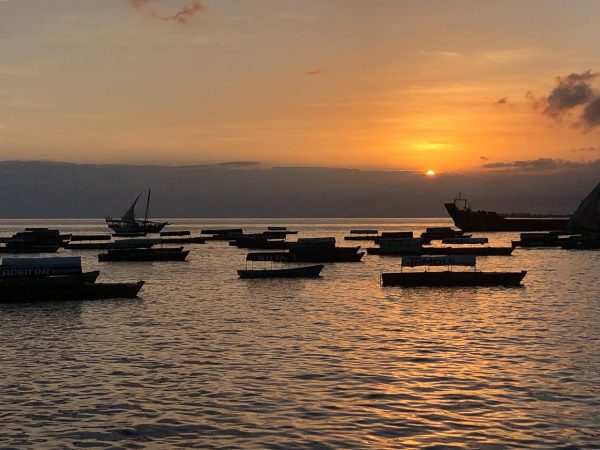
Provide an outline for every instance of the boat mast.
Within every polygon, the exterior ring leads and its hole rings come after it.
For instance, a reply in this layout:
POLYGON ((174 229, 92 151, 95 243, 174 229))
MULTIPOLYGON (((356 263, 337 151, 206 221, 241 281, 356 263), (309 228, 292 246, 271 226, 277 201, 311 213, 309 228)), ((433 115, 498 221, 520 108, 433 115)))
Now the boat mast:
POLYGON ((148 193, 146 207, 145 213, 144 222, 148 222, 149 205, 150 201, 150 198, 151 192, 149 188, 148 193))

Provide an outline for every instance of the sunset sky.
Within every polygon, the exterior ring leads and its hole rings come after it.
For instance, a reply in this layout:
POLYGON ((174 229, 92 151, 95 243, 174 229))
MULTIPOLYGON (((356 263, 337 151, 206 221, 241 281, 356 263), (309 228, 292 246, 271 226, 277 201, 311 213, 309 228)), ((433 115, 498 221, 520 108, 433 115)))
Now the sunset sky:
POLYGON ((0 160, 47 160, 97 163, 188 164, 234 161, 258 161, 268 165, 314 166, 447 171, 489 171, 544 159, 582 162, 600 159, 600 78, 594 75, 600 70, 600 1, 493 1, 215 0, 194 1, 186 0, 0 0, 0 160))

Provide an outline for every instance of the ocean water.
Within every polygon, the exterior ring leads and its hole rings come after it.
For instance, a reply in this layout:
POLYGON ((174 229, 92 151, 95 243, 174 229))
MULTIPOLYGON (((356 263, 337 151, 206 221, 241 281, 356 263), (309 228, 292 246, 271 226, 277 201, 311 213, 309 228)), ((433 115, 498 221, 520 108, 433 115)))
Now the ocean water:
MULTIPOLYGON (((361 263, 327 264, 319 280, 238 280, 236 269, 244 267, 245 251, 218 242, 192 246, 188 262, 138 263, 98 263, 96 251, 59 252, 64 255, 81 254, 85 270, 101 269, 100 280, 146 281, 139 299, 78 302, 52 302, 28 305, 0 304, 0 448, 505 448, 600 448, 600 252, 571 252, 558 249, 516 250, 512 257, 479 258, 479 268, 529 270, 522 288, 421 289, 381 288, 380 273, 399 270, 400 259, 366 255, 361 263)), ((300 231, 300 236, 341 236, 351 228, 374 227, 383 230, 421 230, 427 225, 449 225, 445 219, 361 220, 252 220, 177 220, 172 228, 198 230, 209 227, 241 226, 250 231, 281 223, 300 231)), ((7 235, 26 226, 59 226, 65 232, 105 232, 102 221, 64 220, 60 221, 1 221, 0 235, 7 235)), ((490 234, 495 244, 509 244, 515 234, 490 234)))

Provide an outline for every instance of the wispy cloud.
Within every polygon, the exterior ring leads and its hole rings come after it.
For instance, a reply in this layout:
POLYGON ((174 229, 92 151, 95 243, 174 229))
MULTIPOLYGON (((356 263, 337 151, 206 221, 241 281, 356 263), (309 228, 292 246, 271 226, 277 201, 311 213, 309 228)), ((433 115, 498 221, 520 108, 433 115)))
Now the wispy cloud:
POLYGON ((317 69, 312 69, 305 72, 306 75, 313 76, 321 75, 325 72, 324 69, 320 68, 315 68, 317 69))
POLYGON ((453 60, 459 62, 486 63, 487 64, 491 63, 504 64, 516 63, 533 59, 545 53, 540 49, 528 47, 522 48, 517 48, 494 50, 482 50, 473 52, 463 53, 450 50, 435 50, 420 52, 421 55, 447 60, 453 60))
POLYGON ((157 3, 161 0, 129 0, 131 5, 133 8, 145 11, 148 16, 157 19, 167 21, 173 21, 181 25, 186 25, 190 24, 194 16, 198 13, 206 9, 206 7, 201 0, 192 0, 185 4, 178 10, 172 14, 166 15, 156 8, 151 8, 149 7, 151 3, 157 3))
POLYGON ((280 13, 275 13, 275 16, 285 20, 305 22, 310 22, 316 20, 315 16, 296 13, 294 12, 278 12, 280 13))
POLYGON ((600 147, 583 147, 585 148, 580 148, 574 149, 571 151, 580 152, 600 152, 600 147))
POLYGON ((498 170, 513 170, 531 172, 535 172, 554 171, 568 169, 579 169, 588 168, 592 164, 596 164, 600 162, 600 160, 589 162, 577 162, 560 159, 546 158, 540 158, 532 160, 519 160, 500 162, 487 163, 481 166, 485 169, 498 170))

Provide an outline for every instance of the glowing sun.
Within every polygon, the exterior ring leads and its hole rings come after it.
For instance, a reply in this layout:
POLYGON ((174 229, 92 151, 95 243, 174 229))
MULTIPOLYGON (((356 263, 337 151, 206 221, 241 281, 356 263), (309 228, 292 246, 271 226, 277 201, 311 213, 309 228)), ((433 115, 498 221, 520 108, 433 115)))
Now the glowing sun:
POLYGON ((431 170, 428 170, 425 174, 429 176, 435 176, 436 174, 436 172, 435 171, 430 169, 431 170))

